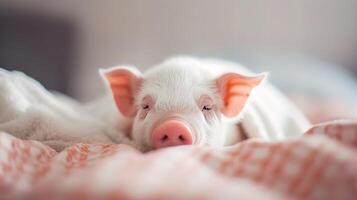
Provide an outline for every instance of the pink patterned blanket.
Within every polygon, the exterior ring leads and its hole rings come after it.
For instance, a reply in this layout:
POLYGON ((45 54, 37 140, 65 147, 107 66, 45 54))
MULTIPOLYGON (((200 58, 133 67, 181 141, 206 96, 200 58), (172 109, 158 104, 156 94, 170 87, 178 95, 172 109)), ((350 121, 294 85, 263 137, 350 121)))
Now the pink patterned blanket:
POLYGON ((328 123, 315 126, 302 137, 281 142, 269 143, 255 139, 250 139, 230 147, 220 148, 185 146, 168 148, 143 154, 128 146, 124 145, 92 144, 77 144, 59 153, 48 147, 36 141, 24 141, 5 133, 0 133, 0 199, 154 199, 287 199, 357 199, 357 122, 350 121, 328 123))

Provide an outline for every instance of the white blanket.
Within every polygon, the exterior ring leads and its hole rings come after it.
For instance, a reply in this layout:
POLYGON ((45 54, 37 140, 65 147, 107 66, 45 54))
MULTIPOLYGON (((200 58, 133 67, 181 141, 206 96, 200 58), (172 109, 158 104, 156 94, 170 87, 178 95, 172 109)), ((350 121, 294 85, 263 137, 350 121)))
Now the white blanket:
POLYGON ((78 142, 91 143, 119 143, 133 144, 119 130, 114 124, 114 120, 119 119, 115 116, 106 116, 105 120, 100 119, 101 113, 96 106, 84 106, 71 99, 60 94, 52 93, 48 92, 41 84, 31 78, 20 72, 10 72, 0 68, 0 131, 7 132, 21 139, 28 139, 40 141, 59 151, 66 147, 78 142))

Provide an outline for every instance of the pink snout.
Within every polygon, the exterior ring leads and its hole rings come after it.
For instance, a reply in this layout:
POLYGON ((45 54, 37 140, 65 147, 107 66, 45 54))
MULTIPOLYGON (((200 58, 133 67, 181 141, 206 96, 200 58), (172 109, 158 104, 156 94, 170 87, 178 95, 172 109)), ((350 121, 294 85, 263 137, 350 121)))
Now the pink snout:
POLYGON ((180 121, 176 120, 169 120, 164 122, 154 129, 152 134, 152 138, 153 146, 157 149, 165 147, 181 145, 191 145, 193 142, 192 134, 190 130, 186 124, 180 121))

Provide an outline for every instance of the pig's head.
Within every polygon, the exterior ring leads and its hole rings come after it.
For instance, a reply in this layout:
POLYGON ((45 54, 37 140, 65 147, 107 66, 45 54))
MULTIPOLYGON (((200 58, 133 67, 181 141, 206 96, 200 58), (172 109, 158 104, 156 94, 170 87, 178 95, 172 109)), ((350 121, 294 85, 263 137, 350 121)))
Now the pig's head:
POLYGON ((119 111, 126 117, 133 118, 132 132, 127 134, 134 139, 133 140, 148 150, 171 146, 182 145, 208 145, 223 146, 226 138, 224 122, 222 124, 222 118, 234 118, 238 116, 245 104, 253 88, 256 86, 264 79, 265 75, 246 76, 232 72, 218 75, 213 73, 198 62, 172 62, 165 62, 155 67, 143 74, 134 67, 116 67, 103 71, 103 75, 110 87, 114 100, 119 111))

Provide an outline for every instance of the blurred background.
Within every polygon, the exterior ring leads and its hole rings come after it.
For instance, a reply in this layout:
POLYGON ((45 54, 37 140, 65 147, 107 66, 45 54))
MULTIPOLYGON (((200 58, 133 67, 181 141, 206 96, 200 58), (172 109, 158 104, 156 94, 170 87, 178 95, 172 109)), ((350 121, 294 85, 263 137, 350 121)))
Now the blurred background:
POLYGON ((12 70, 19 70, 40 81, 46 88, 62 92, 84 102, 94 99, 103 93, 103 84, 98 74, 98 68, 104 68, 119 64, 132 64, 143 70, 170 56, 183 54, 227 59, 241 63, 258 72, 269 71, 271 80, 297 103, 315 121, 347 117, 355 117, 355 107, 357 100, 357 0, 274 0, 264 1, 222 0, 218 1, 202 0, 149 0, 145 1, 125 0, 108 0, 104 1, 92 0, 83 1, 79 0, 0 0, 0 67, 12 70))

